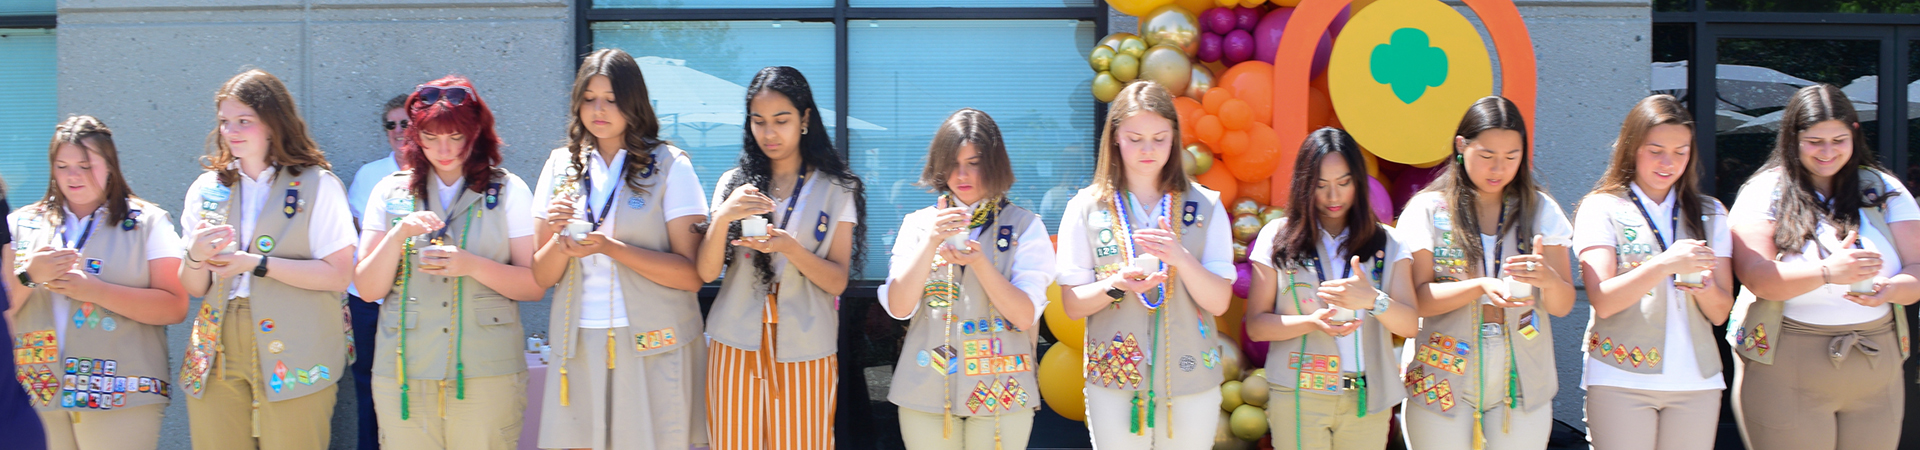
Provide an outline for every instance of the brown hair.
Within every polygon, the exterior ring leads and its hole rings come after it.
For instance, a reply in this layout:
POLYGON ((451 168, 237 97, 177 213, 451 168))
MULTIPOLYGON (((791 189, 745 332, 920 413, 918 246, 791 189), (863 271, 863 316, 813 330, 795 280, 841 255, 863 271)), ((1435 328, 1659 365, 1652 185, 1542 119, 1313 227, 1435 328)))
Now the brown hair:
POLYGON ((1179 155, 1181 138, 1178 114, 1170 94, 1162 87, 1151 81, 1140 80, 1129 84, 1121 90, 1110 104, 1103 130, 1099 139, 1099 149, 1092 186, 1095 193, 1103 197, 1110 197, 1117 191, 1123 189, 1124 165, 1116 137, 1120 123, 1137 115, 1150 113, 1163 117, 1172 123, 1170 140, 1173 150, 1159 174, 1158 187, 1166 193, 1184 192, 1190 189, 1191 182, 1184 167, 1184 161, 1179 155))
POLYGON ((1317 254, 1320 225, 1318 197, 1313 193, 1321 176, 1320 165, 1328 157, 1338 157, 1348 165, 1354 185, 1354 199, 1348 206, 1345 222, 1348 238, 1342 246, 1345 253, 1337 256, 1342 260, 1355 255, 1369 260, 1376 258, 1376 253, 1385 249, 1388 237, 1373 215, 1369 200, 1369 184, 1362 154, 1356 141, 1346 132, 1337 128, 1323 127, 1307 136, 1298 153, 1293 172, 1285 225, 1274 239, 1272 261, 1277 268, 1285 264, 1304 264, 1317 254))
MULTIPOLYGON (((1531 253, 1531 237, 1534 233, 1533 220, 1543 206, 1539 204, 1539 194, 1544 189, 1537 184, 1532 175, 1532 151, 1524 117, 1514 102, 1499 96, 1489 96, 1478 100, 1466 111, 1454 136, 1472 141, 1488 130, 1512 130, 1520 135, 1523 150, 1515 176, 1503 189, 1504 200, 1518 206, 1509 210, 1501 218, 1504 224, 1496 233, 1503 235, 1510 231, 1515 231, 1518 252, 1531 253)), ((1422 192, 1437 192, 1448 205, 1454 227, 1451 233, 1456 241, 1462 243, 1468 260, 1479 261, 1484 259, 1484 250, 1480 245, 1478 216, 1475 212, 1475 201, 1480 193, 1464 167, 1463 155, 1450 138, 1448 146, 1454 157, 1442 174, 1422 192)))
MULTIPOLYGON (((1663 125, 1677 125, 1686 127, 1691 134, 1695 128, 1689 112, 1674 96, 1657 94, 1642 99, 1632 107, 1623 121, 1617 138, 1612 144, 1612 156, 1608 167, 1590 194, 1607 194, 1625 197, 1636 177, 1638 149, 1646 144, 1647 135, 1653 128, 1663 125)), ((1671 192, 1680 210, 1678 218, 1691 235, 1704 239, 1706 234, 1703 216, 1708 199, 1700 190, 1697 180, 1698 153, 1689 151, 1683 170, 1671 192)))
POLYGON ((950 115, 940 126, 928 148, 927 161, 917 184, 930 188, 937 193, 949 192, 948 177, 958 167, 957 157, 960 148, 971 144, 975 148, 980 167, 979 186, 985 194, 982 199, 991 199, 1003 196, 1009 191, 1016 178, 1000 131, 993 119, 987 113, 971 108, 964 108, 950 115))
POLYGON ((572 87, 568 123, 568 147, 573 174, 586 175, 584 152, 597 147, 597 140, 587 129, 580 113, 584 93, 595 75, 607 77, 614 92, 616 109, 625 119, 623 142, 628 153, 622 168, 625 184, 633 192, 644 195, 647 191, 641 183, 646 168, 656 162, 651 150, 667 143, 659 138, 660 124, 651 104, 642 72, 634 58, 622 50, 609 48, 595 51, 583 59, 572 87))
MULTIPOLYGON (((112 131, 102 122, 93 116, 77 115, 69 117, 56 127, 48 151, 48 163, 50 168, 55 162, 60 148, 65 145, 73 145, 81 148, 88 159, 93 163, 106 165, 108 176, 107 180, 93 180, 97 182, 104 181, 104 204, 109 212, 107 223, 117 223, 127 219, 129 199, 135 198, 122 173, 116 147, 112 139, 112 131)), ((57 222, 65 217, 59 212, 68 207, 65 195, 58 186, 58 180, 50 180, 46 194, 40 202, 57 222)))
MULTIPOLYGON (((313 166, 323 169, 330 169, 330 164, 311 137, 290 93, 280 79, 264 71, 252 69, 232 77, 217 92, 213 101, 216 111, 221 102, 232 99, 254 109, 262 124, 268 128, 268 146, 266 158, 270 165, 285 168, 291 175, 298 175, 304 166, 313 166)), ((215 171, 221 184, 230 185, 240 180, 238 172, 228 166, 238 160, 220 134, 218 126, 208 133, 207 154, 202 158, 204 170, 215 171)))
POLYGON ((1862 192, 1862 173, 1884 173, 1870 145, 1865 144, 1859 129, 1858 113, 1848 98, 1841 90, 1830 85, 1820 84, 1803 88, 1793 95, 1784 109, 1774 149, 1763 167, 1754 173, 1756 177, 1771 170, 1780 170, 1781 184, 1777 189, 1778 196, 1773 205, 1776 228, 1773 239, 1778 251, 1787 254, 1798 254, 1806 241, 1813 239, 1821 220, 1832 221, 1838 239, 1860 225, 1860 208, 1883 206, 1891 194, 1868 200, 1862 192), (1830 120, 1839 120, 1852 131, 1850 158, 1832 178, 1828 201, 1822 201, 1813 184, 1811 172, 1801 163, 1800 135, 1815 125, 1830 120))

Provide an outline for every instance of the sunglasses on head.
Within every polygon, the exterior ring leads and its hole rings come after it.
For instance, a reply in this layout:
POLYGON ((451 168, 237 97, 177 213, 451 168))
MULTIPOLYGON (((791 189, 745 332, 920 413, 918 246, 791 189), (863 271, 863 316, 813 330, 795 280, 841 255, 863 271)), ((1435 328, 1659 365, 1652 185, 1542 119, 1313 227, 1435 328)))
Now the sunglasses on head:
POLYGON ((405 129, 409 127, 409 120, 404 119, 399 121, 383 121, 383 125, 386 130, 391 131, 395 130, 396 128, 401 129, 405 129))
POLYGON ((421 85, 416 88, 416 94, 423 105, 432 105, 443 100, 453 106, 459 106, 465 103, 469 98, 474 96, 473 90, 464 86, 439 86, 421 85))

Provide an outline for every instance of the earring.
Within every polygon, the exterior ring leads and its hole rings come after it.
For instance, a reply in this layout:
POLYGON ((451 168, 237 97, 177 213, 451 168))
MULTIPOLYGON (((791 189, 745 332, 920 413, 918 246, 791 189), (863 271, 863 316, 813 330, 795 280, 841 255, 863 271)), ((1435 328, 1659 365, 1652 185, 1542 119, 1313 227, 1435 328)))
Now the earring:
POLYGON ((803 128, 801 134, 804 135, 808 133, 808 129, 807 128, 803 128))
POLYGON ((1456 154, 1456 161, 1461 164, 1464 164, 1464 156, 1460 154, 1456 154))

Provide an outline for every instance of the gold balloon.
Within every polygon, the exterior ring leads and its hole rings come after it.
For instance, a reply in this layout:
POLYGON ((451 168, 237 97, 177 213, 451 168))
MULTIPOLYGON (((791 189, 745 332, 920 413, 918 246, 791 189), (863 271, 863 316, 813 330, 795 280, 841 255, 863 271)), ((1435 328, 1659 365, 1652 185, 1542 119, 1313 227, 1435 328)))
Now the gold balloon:
POLYGON ((1099 41, 1099 45, 1108 47, 1113 49, 1117 52, 1121 50, 1123 41, 1130 38, 1138 39, 1137 35, 1125 32, 1116 32, 1110 34, 1099 41))
POLYGON ((1146 15, 1140 17, 1139 24, 1140 35, 1149 46, 1163 44, 1168 44, 1181 48, 1183 52, 1191 54, 1196 50, 1200 35, 1197 14, 1177 5, 1169 4, 1155 9, 1146 15))
POLYGON ((1173 96, 1184 96, 1189 84, 1194 65, 1188 55, 1177 47, 1163 43, 1152 47, 1147 51, 1140 65, 1140 77, 1158 83, 1173 96))
POLYGON ((1117 53, 1115 49, 1103 45, 1095 47, 1091 52, 1088 59, 1091 67, 1095 72, 1103 72, 1109 70, 1110 63, 1117 53))
POLYGON ((1144 53, 1149 47, 1143 38, 1129 34, 1121 40, 1116 48, 1119 53, 1129 55, 1138 58, 1143 57, 1144 53))
POLYGON ((1109 66, 1109 73, 1122 84, 1129 83, 1137 79, 1141 71, 1141 60, 1136 56, 1122 52, 1113 59, 1109 66))
POLYGON ((1092 83, 1091 88, 1093 94, 1097 100, 1104 103, 1113 101, 1119 92, 1123 87, 1124 83, 1120 82, 1109 72, 1100 72, 1096 76, 1092 83))
POLYGON ((1185 95, 1198 101, 1203 101, 1203 97, 1206 92, 1217 85, 1216 79, 1211 69, 1197 63, 1193 68, 1190 80, 1187 86, 1185 95))
POLYGON ((1205 143, 1195 142, 1184 147, 1183 158, 1186 162, 1185 168, 1190 176, 1197 176, 1210 170, 1214 160, 1214 154, 1205 143))

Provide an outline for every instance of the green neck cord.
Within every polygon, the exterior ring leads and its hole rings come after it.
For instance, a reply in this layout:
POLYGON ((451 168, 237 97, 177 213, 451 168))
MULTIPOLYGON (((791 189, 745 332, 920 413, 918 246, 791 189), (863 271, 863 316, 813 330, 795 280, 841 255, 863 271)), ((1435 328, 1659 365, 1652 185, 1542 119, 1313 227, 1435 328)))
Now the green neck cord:
MULTIPOLYGON (((399 334, 397 374, 400 382, 400 397, 401 420, 410 420, 410 382, 406 374, 407 358, 405 352, 407 345, 407 312, 406 304, 411 298, 410 289, 413 276, 413 263, 410 255, 415 254, 414 239, 406 239, 404 245, 404 249, 399 268, 402 290, 400 301, 399 334)), ((460 277, 456 284, 455 308, 457 316, 456 328, 459 328, 455 343, 456 363, 456 398, 464 401, 464 282, 467 277, 460 277)), ((463 224, 461 233, 460 248, 465 249, 472 224, 480 219, 483 210, 473 209, 472 217, 463 224)), ((419 208, 419 199, 414 199, 415 210, 419 208)))
MULTIPOLYGON (((1294 419, 1294 431, 1295 449, 1307 448, 1303 445, 1303 427, 1301 423, 1302 412, 1300 387, 1298 384, 1299 376, 1307 365, 1305 361, 1301 361, 1294 366, 1296 370, 1295 381, 1295 388, 1293 393, 1294 419)), ((1294 271, 1287 271, 1288 283, 1287 291, 1293 298, 1297 313, 1304 312, 1303 305, 1299 297, 1298 285, 1294 277, 1294 271)), ((1299 358, 1305 359, 1306 351, 1306 338, 1302 335, 1299 353, 1299 358)))

